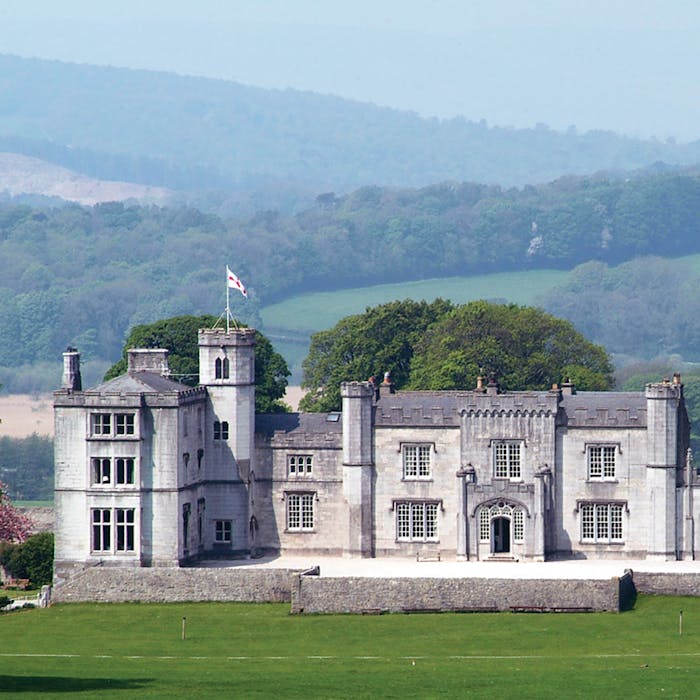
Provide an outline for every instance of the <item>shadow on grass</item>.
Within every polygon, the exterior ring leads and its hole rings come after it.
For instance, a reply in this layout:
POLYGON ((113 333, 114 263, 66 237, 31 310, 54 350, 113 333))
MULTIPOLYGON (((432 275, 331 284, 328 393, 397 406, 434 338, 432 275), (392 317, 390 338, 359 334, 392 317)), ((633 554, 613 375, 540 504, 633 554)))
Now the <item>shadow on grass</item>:
POLYGON ((88 678, 49 676, 24 676, 0 675, 0 695, 6 693, 39 692, 63 692, 67 693, 85 691, 108 690, 131 690, 142 689, 152 682, 152 679, 123 679, 101 678, 88 678))

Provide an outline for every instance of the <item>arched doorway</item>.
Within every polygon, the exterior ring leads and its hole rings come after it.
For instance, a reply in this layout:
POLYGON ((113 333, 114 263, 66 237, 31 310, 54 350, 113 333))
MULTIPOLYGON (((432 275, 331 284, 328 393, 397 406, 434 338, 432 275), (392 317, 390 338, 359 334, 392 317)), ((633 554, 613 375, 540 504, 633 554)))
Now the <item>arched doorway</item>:
POLYGON ((479 511, 479 558, 487 558, 491 556, 515 556, 521 552, 524 541, 524 510, 523 506, 503 501, 483 505, 479 511))

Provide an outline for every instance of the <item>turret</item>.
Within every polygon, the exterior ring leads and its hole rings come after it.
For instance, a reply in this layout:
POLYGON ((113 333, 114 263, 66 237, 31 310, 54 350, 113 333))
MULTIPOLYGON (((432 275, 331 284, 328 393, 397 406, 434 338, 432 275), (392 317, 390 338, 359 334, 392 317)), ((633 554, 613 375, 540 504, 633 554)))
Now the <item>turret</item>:
POLYGON ((647 425, 647 481, 650 499, 650 514, 648 553, 648 557, 667 560, 676 558, 676 473, 678 467, 678 458, 677 445, 679 422, 679 407, 683 397, 682 386, 678 375, 672 383, 667 379, 660 383, 646 385, 647 425))
POLYGON ((341 384, 343 439, 343 489, 348 509, 346 556, 373 557, 372 525, 373 451, 372 428, 372 412, 375 389, 371 382, 349 382, 341 384))

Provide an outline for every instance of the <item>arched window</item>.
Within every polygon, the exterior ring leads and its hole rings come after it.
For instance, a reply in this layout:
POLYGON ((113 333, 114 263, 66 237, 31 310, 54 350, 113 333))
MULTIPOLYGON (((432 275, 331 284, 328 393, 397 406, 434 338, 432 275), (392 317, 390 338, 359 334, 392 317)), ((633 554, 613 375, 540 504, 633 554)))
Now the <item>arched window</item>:
POLYGON ((229 436, 229 425, 227 421, 215 421, 213 426, 214 430, 213 435, 214 440, 228 440, 229 436))
POLYGON ((228 358, 224 358, 222 364, 222 378, 227 379, 229 378, 229 360, 228 358))
POLYGON ((215 378, 217 379, 221 379, 222 377, 222 361, 220 358, 216 358, 215 363, 215 378))

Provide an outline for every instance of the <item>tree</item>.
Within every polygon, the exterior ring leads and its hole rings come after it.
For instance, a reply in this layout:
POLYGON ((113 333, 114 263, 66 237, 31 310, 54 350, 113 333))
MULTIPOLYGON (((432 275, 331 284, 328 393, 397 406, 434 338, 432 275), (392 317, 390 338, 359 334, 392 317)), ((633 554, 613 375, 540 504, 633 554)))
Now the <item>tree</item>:
POLYGON ((503 388, 511 390, 543 390, 569 376, 582 390, 607 390, 613 386, 613 368, 605 350, 585 339, 569 322, 550 315, 539 309, 512 304, 501 305, 478 301, 458 307, 428 328, 416 347, 411 369, 410 389, 473 389, 478 375, 494 374, 503 388))
POLYGON ((0 482, 0 541, 7 541, 13 543, 18 543, 24 541, 31 531, 31 521, 14 507, 7 495, 7 489, 4 483, 0 482))
MULTIPOLYGON (((213 327, 217 319, 209 314, 201 316, 180 316, 162 320, 149 324, 139 325, 132 328, 124 346, 123 357, 108 370, 103 379, 108 380, 127 372, 127 353, 130 348, 165 348, 169 350, 168 361, 171 372, 174 378, 183 383, 194 386, 199 382, 199 366, 198 329, 213 327)), ((256 391, 256 412, 261 413, 279 412, 289 410, 281 400, 285 392, 290 372, 283 357, 274 350, 269 340, 261 333, 256 331, 255 371, 256 391)))
POLYGON ((300 402, 300 410, 315 411, 339 410, 341 404, 340 385, 341 381, 366 380, 371 376, 381 377, 386 370, 391 372, 392 382, 399 389, 408 383, 415 343, 419 340, 430 325, 454 308, 449 301, 438 299, 431 303, 408 300, 392 302, 369 308, 362 314, 347 317, 338 322, 332 329, 312 335, 309 354, 303 363, 303 376, 302 387, 310 391, 300 402))
POLYGON ((23 579, 29 579, 35 587, 52 583, 53 578, 54 536, 52 532, 42 532, 29 537, 22 543, 5 547, 0 554, 0 562, 3 566, 14 578, 23 579))

